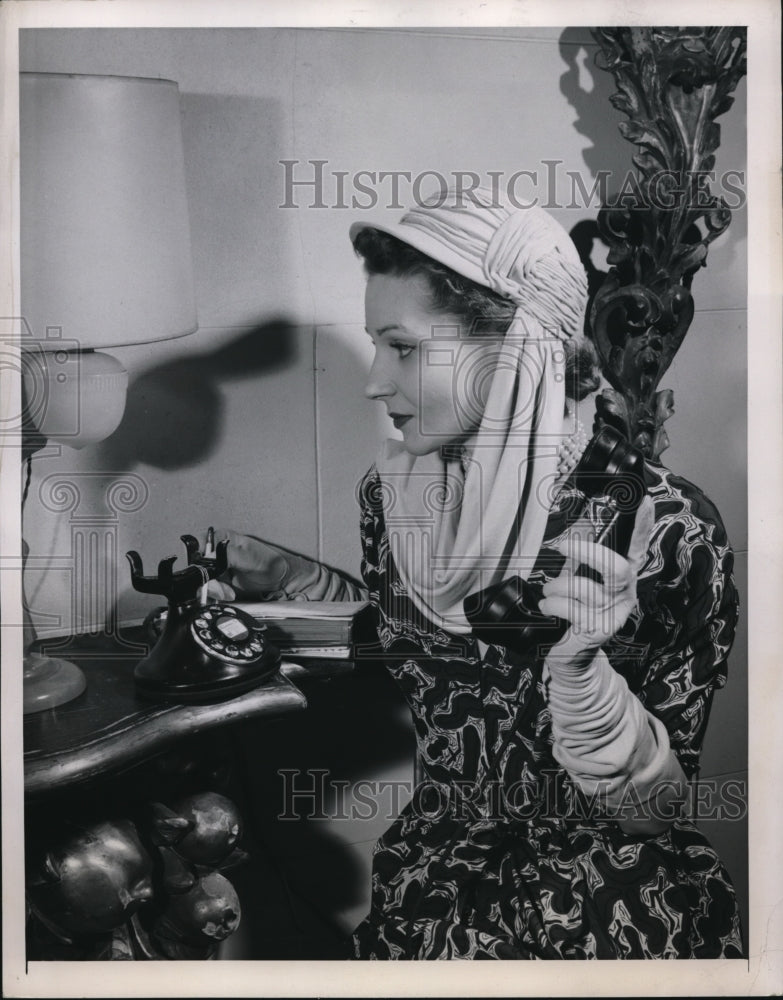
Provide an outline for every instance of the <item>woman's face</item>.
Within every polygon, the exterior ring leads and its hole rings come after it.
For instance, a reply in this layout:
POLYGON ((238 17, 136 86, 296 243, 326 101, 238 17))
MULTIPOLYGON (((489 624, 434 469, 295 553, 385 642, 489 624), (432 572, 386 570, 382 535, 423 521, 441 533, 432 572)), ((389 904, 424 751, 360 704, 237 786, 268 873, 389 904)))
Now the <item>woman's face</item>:
POLYGON ((483 387, 488 388, 487 367, 492 345, 466 336, 463 319, 453 314, 431 310, 427 280, 422 276, 373 275, 368 279, 365 299, 367 331, 375 346, 375 356, 364 391, 369 398, 383 402, 397 429, 401 431, 405 448, 413 455, 423 455, 434 451, 443 445, 465 439, 478 428, 483 410, 483 387))

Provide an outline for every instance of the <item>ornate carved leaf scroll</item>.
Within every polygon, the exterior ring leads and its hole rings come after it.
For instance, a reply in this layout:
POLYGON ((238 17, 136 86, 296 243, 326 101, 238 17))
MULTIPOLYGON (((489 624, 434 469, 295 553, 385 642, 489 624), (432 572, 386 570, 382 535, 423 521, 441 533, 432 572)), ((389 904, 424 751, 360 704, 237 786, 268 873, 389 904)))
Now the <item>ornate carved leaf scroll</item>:
POLYGON ((724 198, 712 194, 711 181, 721 130, 714 120, 732 106, 734 89, 746 71, 746 29, 739 27, 618 27, 593 29, 592 34, 600 46, 595 65, 613 74, 618 88, 610 101, 630 119, 619 126, 622 134, 639 149, 632 159, 637 170, 612 204, 599 211, 598 226, 610 249, 608 262, 612 267, 592 303, 589 320, 604 375, 612 387, 599 397, 598 420, 612 424, 654 461, 669 444, 663 424, 673 411, 673 393, 656 388, 680 346, 693 318, 694 306, 690 290, 694 273, 705 264, 709 243, 729 226, 732 214, 724 198))

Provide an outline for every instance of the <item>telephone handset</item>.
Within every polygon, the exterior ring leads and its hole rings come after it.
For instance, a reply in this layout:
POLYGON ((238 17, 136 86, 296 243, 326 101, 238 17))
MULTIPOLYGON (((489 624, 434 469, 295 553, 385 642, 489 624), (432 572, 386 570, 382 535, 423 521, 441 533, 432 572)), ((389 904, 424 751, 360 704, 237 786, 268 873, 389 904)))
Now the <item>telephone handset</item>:
POLYGON ((224 602, 202 603, 203 588, 227 569, 227 541, 219 542, 214 552, 202 553, 194 535, 184 535, 180 537, 186 546, 188 566, 174 573, 175 555, 159 561, 157 577, 144 576, 141 558, 135 550, 126 553, 131 569, 131 583, 137 591, 162 595, 168 598, 168 608, 158 617, 165 622, 153 649, 135 668, 134 678, 138 693, 152 701, 211 702, 234 697, 259 685, 279 669, 280 652, 265 639, 265 627, 245 612, 224 602))
MULTIPOLYGON (((572 474, 586 498, 606 495, 614 500, 616 512, 596 537, 596 542, 606 545, 622 556, 627 556, 638 508, 645 494, 644 459, 643 454, 611 427, 605 425, 590 441, 578 465, 572 474)), ((486 642, 505 646, 519 652, 527 652, 535 648, 552 647, 565 633, 569 624, 561 619, 545 615, 539 611, 542 588, 519 577, 514 577, 468 596, 463 603, 464 612, 476 637, 486 642)), ((555 576, 566 560, 559 552, 546 552, 548 568, 555 576)))

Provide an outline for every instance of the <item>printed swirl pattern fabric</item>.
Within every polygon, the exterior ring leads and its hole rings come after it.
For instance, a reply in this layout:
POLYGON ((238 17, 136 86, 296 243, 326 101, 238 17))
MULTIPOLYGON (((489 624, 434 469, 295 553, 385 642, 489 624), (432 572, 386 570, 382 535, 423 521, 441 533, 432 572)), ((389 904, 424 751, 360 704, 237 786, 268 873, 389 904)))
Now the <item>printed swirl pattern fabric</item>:
MULTIPOLYGON (((728 874, 704 836, 684 817, 658 836, 630 836, 594 809, 555 761, 541 660, 491 645, 483 657, 473 637, 448 635, 423 619, 402 588, 389 552, 377 470, 367 473, 361 488, 362 571, 375 611, 379 642, 376 650, 404 692, 412 712, 422 773, 412 800, 374 847, 371 911, 354 933, 355 957, 376 959, 689 958, 742 957, 741 933, 735 895, 728 874)), ((732 555, 718 511, 698 488, 660 466, 647 466, 647 488, 655 503, 656 526, 639 583, 637 609, 604 650, 646 708, 665 724, 674 750, 688 778, 695 775, 714 690, 723 685, 738 613, 732 555)), ((614 513, 611 498, 587 499, 571 479, 556 497, 547 526, 545 548, 562 536, 579 511, 597 527, 614 513)), ((531 578, 547 578, 546 553, 543 549, 531 578)))

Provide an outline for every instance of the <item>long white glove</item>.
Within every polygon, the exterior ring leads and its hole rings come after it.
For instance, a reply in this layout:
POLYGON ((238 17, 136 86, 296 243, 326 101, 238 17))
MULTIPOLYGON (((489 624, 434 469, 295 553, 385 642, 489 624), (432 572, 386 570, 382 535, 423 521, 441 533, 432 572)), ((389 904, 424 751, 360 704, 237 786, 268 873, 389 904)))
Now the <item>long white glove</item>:
POLYGON ((584 529, 572 531, 559 548, 568 560, 559 576, 545 585, 540 611, 566 620, 572 626, 548 654, 544 666, 554 741, 553 754, 580 787, 593 798, 629 832, 656 833, 665 829, 675 817, 686 792, 686 778, 671 748, 665 726, 645 709, 621 676, 615 672, 601 648, 625 622, 635 604, 637 577, 645 559, 655 519, 652 501, 647 497, 640 506, 627 559, 584 537, 584 529), (582 563, 601 575, 598 580, 575 575, 582 563), (631 818, 619 807, 641 802, 645 809, 631 818))
POLYGON ((228 568, 221 581, 210 581, 209 593, 220 600, 233 600, 237 598, 248 600, 365 600, 368 594, 364 588, 319 562, 291 552, 255 537, 224 529, 214 528, 216 542, 227 539, 229 543, 227 551, 228 568))
POLYGON ((610 815, 616 815, 622 828, 630 832, 657 832, 666 828, 677 813, 676 804, 684 798, 686 778, 670 746, 668 734, 662 722, 650 714, 630 690, 624 678, 614 671, 604 653, 600 651, 586 668, 576 668, 566 661, 555 659, 544 664, 549 676, 548 691, 554 741, 553 755, 588 796, 597 795, 601 807, 610 815), (638 815, 633 807, 641 803, 638 815))
POLYGON ((287 599, 317 601, 356 601, 367 600, 368 591, 321 563, 287 552, 283 554, 287 566, 276 590, 267 594, 269 600, 282 600, 287 599))

